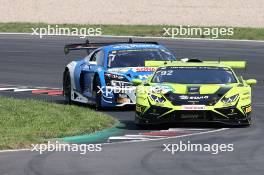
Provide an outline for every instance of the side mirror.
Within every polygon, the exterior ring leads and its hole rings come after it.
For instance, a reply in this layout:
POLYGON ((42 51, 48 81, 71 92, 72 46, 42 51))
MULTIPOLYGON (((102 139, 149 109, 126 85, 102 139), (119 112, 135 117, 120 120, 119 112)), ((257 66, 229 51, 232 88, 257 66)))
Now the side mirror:
POLYGON ((135 86, 142 84, 144 82, 142 80, 138 79, 133 79, 132 81, 133 85, 137 85, 135 86))
POLYGON ((245 81, 247 85, 251 85, 250 86, 257 84, 257 80, 255 79, 249 79, 245 81))

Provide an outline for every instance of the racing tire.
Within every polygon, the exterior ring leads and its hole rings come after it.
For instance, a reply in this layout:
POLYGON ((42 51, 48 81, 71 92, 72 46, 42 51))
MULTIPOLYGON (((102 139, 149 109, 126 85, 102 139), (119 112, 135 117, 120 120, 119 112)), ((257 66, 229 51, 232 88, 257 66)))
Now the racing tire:
POLYGON ((100 110, 102 109, 101 101, 102 97, 102 94, 100 90, 99 92, 99 87, 101 87, 100 79, 99 76, 96 76, 94 81, 95 85, 94 83, 95 87, 94 85, 95 100, 95 110, 99 111, 100 110))
POLYGON ((65 102, 68 104, 72 104, 71 95, 71 80, 70 73, 71 72, 67 71, 64 73, 63 84, 63 93, 65 98, 65 102))

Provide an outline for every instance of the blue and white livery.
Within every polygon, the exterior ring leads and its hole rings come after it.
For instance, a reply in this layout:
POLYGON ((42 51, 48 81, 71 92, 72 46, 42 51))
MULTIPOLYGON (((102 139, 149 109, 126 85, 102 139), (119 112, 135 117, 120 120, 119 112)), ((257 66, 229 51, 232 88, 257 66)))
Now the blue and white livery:
POLYGON ((132 79, 139 79, 144 80, 155 71, 156 67, 145 67, 145 61, 154 60, 169 61, 176 60, 174 55, 165 47, 155 42, 133 42, 130 39, 129 42, 121 43, 90 43, 88 42, 80 44, 71 44, 65 46, 65 53, 67 53, 71 50, 75 50, 86 49, 88 53, 86 57, 76 61, 73 61, 66 66, 63 76, 63 93, 67 102, 78 102, 95 105, 97 109, 108 107, 112 107, 130 105, 135 105, 136 100, 135 91, 135 87, 132 83, 132 79))

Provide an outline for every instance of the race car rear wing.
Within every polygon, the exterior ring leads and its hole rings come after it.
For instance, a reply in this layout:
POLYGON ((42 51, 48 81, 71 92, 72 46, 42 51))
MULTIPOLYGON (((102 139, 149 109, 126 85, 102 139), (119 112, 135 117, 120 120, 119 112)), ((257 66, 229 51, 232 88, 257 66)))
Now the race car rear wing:
POLYGON ((219 64, 223 64, 228 66, 234 69, 245 69, 246 67, 246 61, 218 61, 220 62, 216 61, 204 61, 204 63, 219 64))
POLYGON ((145 61, 145 66, 147 67, 151 67, 168 66, 175 66, 184 64, 193 63, 206 63, 214 65, 215 64, 222 64, 230 67, 236 69, 246 69, 246 61, 202 61, 195 59, 183 59, 180 61, 145 61))
POLYGON ((67 54, 72 50, 87 50, 87 53, 89 53, 94 50, 101 47, 109 45, 118 44, 153 44, 158 45, 158 42, 146 41, 133 41, 132 38, 129 38, 129 40, 125 42, 102 42, 92 43, 88 40, 87 39, 85 43, 77 43, 69 44, 65 45, 64 49, 64 53, 67 54))

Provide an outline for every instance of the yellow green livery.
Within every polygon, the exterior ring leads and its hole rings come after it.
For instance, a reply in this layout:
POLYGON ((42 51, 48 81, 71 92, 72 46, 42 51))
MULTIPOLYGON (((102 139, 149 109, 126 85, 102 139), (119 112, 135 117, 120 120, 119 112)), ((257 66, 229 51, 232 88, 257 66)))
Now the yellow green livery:
POLYGON ((251 86, 258 82, 254 79, 244 80, 242 77, 238 78, 232 68, 239 68, 241 69, 246 67, 246 62, 242 61, 202 61, 193 59, 189 60, 164 62, 158 61, 148 61, 144 63, 148 66, 158 67, 152 76, 150 76, 145 82, 136 79, 132 82, 137 85, 136 96, 136 100, 135 123, 138 125, 146 125, 168 123, 193 122, 214 122, 235 125, 251 125, 251 119, 250 115, 251 111, 251 86))

